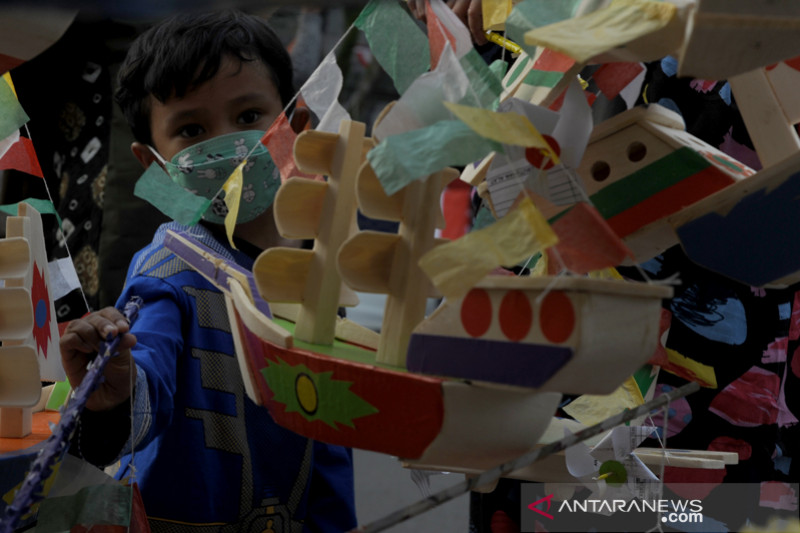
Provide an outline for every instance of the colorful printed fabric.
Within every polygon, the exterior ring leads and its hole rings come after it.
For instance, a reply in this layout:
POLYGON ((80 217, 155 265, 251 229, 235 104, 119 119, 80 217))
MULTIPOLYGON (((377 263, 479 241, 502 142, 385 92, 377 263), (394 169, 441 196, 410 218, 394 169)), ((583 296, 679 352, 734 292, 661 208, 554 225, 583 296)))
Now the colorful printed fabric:
MULTIPOLYGON (((693 264, 677 246, 641 266, 650 279, 679 278, 673 299, 664 302, 665 315, 672 317, 664 348, 673 355, 678 354, 710 368, 716 381, 716 388, 706 387, 670 406, 666 445, 671 448, 701 450, 734 451, 739 454, 739 465, 728 465, 714 483, 800 482, 800 463, 795 457, 800 445, 800 286, 778 289, 758 289, 735 282, 693 264)), ((761 167, 727 83, 676 78, 676 60, 668 58, 649 64, 640 103, 658 103, 684 115, 687 131, 756 169, 761 167)), ((520 486, 518 481, 503 480, 491 494, 472 494, 470 531, 476 533, 503 533, 519 530, 520 504, 520 486)), ((765 511, 755 500, 752 506, 726 510, 728 525, 750 519, 759 524, 765 511)), ((712 471, 670 468, 665 474, 666 482, 710 481, 701 476, 712 471)), ((686 384, 687 378, 661 369, 655 394, 686 384)), ((632 278, 641 279, 639 269, 627 268, 619 271, 632 278)), ((650 439, 645 445, 660 446, 658 440, 650 439)), ((652 420, 657 424, 663 423, 659 415, 652 420)))

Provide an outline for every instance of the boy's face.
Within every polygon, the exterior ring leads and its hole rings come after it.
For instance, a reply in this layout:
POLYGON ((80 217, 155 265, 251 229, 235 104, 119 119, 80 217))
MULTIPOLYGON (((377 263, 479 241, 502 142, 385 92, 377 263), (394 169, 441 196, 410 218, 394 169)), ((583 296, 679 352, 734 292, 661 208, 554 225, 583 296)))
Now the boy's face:
POLYGON ((237 58, 224 58, 216 75, 201 85, 190 90, 181 98, 172 97, 163 103, 151 96, 150 124, 154 147, 168 161, 178 152, 192 145, 225 134, 246 130, 267 130, 283 109, 278 91, 266 66, 260 61, 239 62, 237 58))

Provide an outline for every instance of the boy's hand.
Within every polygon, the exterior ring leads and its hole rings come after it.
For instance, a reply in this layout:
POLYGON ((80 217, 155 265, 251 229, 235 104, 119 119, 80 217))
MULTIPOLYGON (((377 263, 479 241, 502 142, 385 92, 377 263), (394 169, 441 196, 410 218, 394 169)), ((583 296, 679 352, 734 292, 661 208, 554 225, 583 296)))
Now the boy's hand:
POLYGON ((124 315, 114 307, 108 307, 70 323, 60 340, 62 363, 71 386, 75 389, 85 377, 87 364, 96 356, 100 343, 120 334, 121 338, 118 348, 119 355, 110 359, 107 364, 104 373, 105 379, 89 398, 86 405, 88 409, 96 411, 110 410, 128 399, 131 394, 131 384, 136 380, 136 369, 129 349, 136 344, 135 336, 129 333, 130 327, 124 315))

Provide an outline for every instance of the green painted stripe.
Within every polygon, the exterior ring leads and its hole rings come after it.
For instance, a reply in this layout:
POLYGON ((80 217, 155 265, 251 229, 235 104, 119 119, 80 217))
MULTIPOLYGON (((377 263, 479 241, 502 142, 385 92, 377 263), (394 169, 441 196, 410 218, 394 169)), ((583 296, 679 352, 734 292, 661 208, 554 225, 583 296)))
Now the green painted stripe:
POLYGON ((563 77, 565 73, 559 72, 536 70, 534 69, 529 72, 524 79, 523 83, 532 86, 538 86, 551 88, 556 86, 563 77))
POLYGON ((665 189, 709 167, 711 163, 688 147, 683 147, 620 180, 610 184, 591 196, 592 203, 596 206, 603 218, 608 219, 622 212, 665 189))
MULTIPOLYGON (((398 371, 405 372, 407 369, 398 367, 380 364, 375 361, 376 352, 336 340, 333 345, 319 345, 307 343, 294 338, 293 341, 295 347, 321 354, 356 362, 383 367, 398 371)), ((272 321, 294 334, 295 324, 280 318, 276 318, 272 321)))

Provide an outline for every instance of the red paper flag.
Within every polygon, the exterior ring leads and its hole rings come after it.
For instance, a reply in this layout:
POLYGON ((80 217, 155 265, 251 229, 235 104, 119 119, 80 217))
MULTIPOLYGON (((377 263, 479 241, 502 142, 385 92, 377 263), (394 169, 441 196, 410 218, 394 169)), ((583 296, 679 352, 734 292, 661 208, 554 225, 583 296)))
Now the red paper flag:
POLYGON ((22 171, 38 177, 43 178, 43 174, 36 155, 32 142, 27 137, 20 137, 18 142, 14 143, 0 160, 0 170, 12 169, 22 171))
POLYGON ((431 68, 435 69, 442 52, 448 41, 457 58, 461 58, 472 49, 472 43, 469 31, 453 12, 442 0, 425 0, 426 16, 430 50, 431 68))
MULTIPOLYGON (((635 257, 631 251, 616 234, 595 208, 584 202, 579 202, 568 212, 552 224, 553 231, 558 235, 559 242, 554 247, 565 267, 573 272, 581 274, 621 264, 626 257, 635 257)), ((560 263, 551 250, 547 251, 551 256, 550 265, 556 266, 560 263)))
POLYGON ((297 135, 292 128, 285 113, 281 113, 261 139, 261 143, 268 149, 272 158, 280 172, 281 178, 281 182, 284 183, 291 177, 297 176, 319 180, 323 180, 323 176, 312 175, 301 172, 296 165, 293 154, 293 147, 297 135))
POLYGON ((426 16, 428 32, 428 37, 430 45, 431 68, 435 70, 446 42, 451 42, 451 46, 455 51, 455 40, 452 34, 441 22, 435 14, 430 4, 429 0, 426 0, 426 16))
POLYGON ((610 101, 614 98, 645 69, 640 63, 624 62, 616 62, 603 64, 592 74, 592 78, 596 84, 598 88, 605 96, 610 101))

